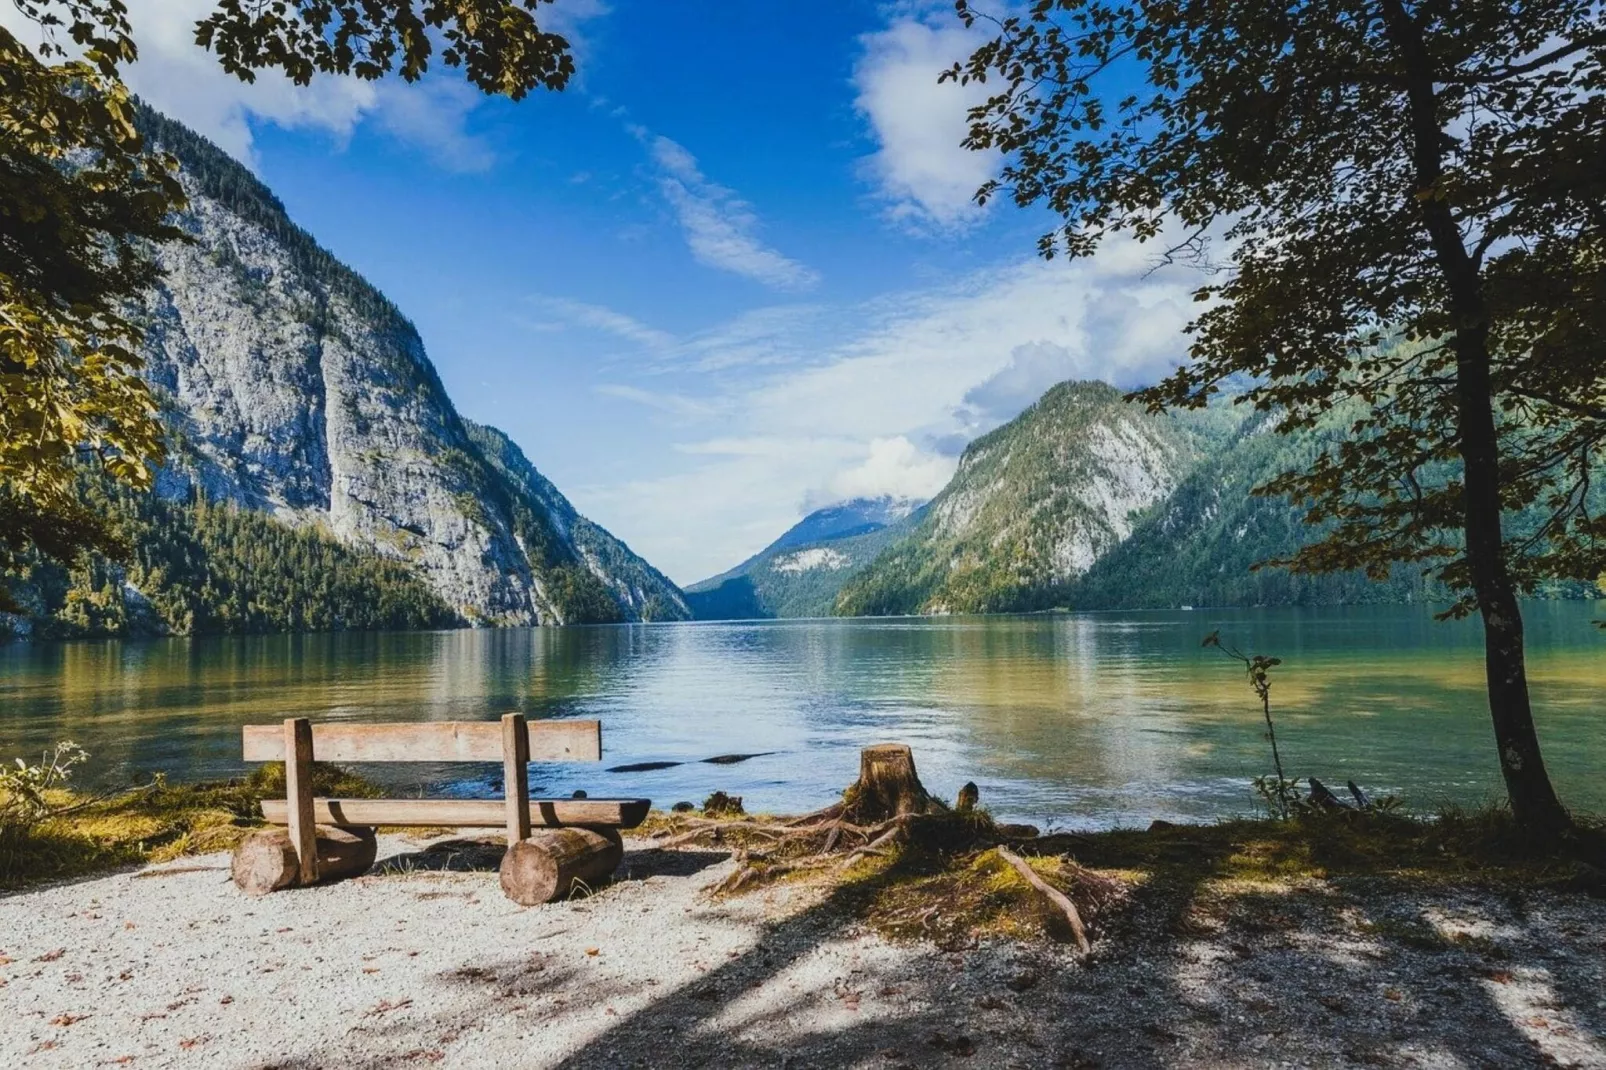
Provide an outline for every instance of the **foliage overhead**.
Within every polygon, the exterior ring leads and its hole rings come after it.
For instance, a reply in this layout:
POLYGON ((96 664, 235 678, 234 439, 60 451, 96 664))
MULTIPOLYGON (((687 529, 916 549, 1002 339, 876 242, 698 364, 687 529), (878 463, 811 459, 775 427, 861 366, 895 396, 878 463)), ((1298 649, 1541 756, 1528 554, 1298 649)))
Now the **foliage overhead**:
POLYGON ((83 59, 47 66, 0 28, 0 273, 0 549, 11 552, 31 544, 51 551, 87 545, 113 551, 117 542, 95 517, 78 508, 72 489, 78 464, 91 458, 113 476, 136 486, 149 485, 149 464, 162 459, 161 428, 150 393, 138 375, 140 331, 129 315, 129 306, 157 277, 144 243, 181 238, 167 218, 184 200, 169 159, 144 154, 128 92, 115 78, 115 62, 132 56, 132 44, 109 41, 88 49, 83 59))
POLYGON ((470 82, 485 92, 520 99, 536 86, 561 91, 575 71, 568 41, 561 35, 539 29, 535 15, 540 6, 553 0, 416 0, 219 0, 215 12, 196 25, 196 43, 216 53, 224 69, 250 82, 258 69, 278 68, 299 85, 309 84, 315 73, 349 75, 372 81, 394 71, 411 83, 426 73, 434 49, 432 33, 446 41, 439 58, 448 66, 462 69, 470 82))

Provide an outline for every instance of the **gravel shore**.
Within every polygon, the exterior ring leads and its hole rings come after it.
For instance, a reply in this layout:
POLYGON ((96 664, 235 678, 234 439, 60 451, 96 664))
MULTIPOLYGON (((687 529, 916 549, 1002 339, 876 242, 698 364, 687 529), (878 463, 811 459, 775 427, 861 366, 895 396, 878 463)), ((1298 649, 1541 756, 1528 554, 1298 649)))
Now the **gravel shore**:
POLYGON ((336 1067, 911 1067, 1606 1067, 1606 902, 1581 896, 1463 890, 1422 899, 1325 884, 1265 890, 1169 927, 1137 915, 1082 962, 1062 947, 991 944, 955 950, 888 942, 844 916, 824 890, 789 886, 715 902, 704 894, 732 865, 722 852, 661 850, 630 840, 621 880, 587 900, 522 910, 505 900, 488 865, 498 851, 381 838, 388 870, 347 883, 247 899, 229 883, 227 855, 212 855, 0 897, 0 1066, 336 1067))

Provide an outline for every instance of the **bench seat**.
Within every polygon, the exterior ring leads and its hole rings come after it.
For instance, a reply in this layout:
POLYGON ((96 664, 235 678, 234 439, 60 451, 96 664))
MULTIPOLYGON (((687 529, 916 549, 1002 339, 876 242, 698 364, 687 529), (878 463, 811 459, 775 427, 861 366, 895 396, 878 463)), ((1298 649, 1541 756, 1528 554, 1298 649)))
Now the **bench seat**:
MULTIPOLYGON (((504 799, 348 799, 315 797, 312 801, 314 824, 342 827, 410 826, 421 827, 503 827, 508 819, 504 799)), ((650 807, 650 799, 587 799, 529 800, 529 815, 531 827, 588 826, 592 827, 635 828, 645 819, 650 807)), ((260 803, 264 819, 272 824, 288 824, 288 803, 280 799, 265 799, 260 803)))

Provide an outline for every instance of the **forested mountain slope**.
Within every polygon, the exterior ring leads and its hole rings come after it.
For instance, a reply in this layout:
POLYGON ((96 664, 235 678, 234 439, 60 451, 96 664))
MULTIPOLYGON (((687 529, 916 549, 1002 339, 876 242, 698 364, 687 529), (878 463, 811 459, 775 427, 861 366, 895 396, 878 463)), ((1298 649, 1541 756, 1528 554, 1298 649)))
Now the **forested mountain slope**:
POLYGON ((1102 382, 1067 382, 1053 388, 1017 418, 970 444, 948 486, 934 499, 908 537, 896 543, 842 589, 835 609, 845 615, 1004 611, 1040 608, 1046 595, 1079 576, 1128 537, 1145 512, 1166 498, 1226 432, 1233 415, 1218 411, 1181 417, 1152 416, 1124 400, 1122 392, 1102 382))
MULTIPOLYGON (((147 371, 171 428, 170 461, 158 476, 157 497, 166 502, 234 506, 291 529, 320 531, 375 575, 392 575, 378 559, 393 563, 435 595, 453 621, 508 625, 688 617, 678 589, 606 532, 584 520, 500 433, 472 427, 457 414, 412 325, 391 302, 292 223, 273 194, 243 167, 200 136, 146 108, 138 121, 152 144, 177 156, 191 204, 178 222, 193 240, 164 246, 157 253, 166 275, 145 309, 147 371)), ((129 598, 160 602, 160 590, 140 590, 129 575, 129 598)), ((35 590, 33 608, 48 619, 60 608, 35 590)), ((171 524, 139 529, 140 538, 160 538, 171 524)), ((141 582, 160 585, 163 576, 147 573, 141 582)))

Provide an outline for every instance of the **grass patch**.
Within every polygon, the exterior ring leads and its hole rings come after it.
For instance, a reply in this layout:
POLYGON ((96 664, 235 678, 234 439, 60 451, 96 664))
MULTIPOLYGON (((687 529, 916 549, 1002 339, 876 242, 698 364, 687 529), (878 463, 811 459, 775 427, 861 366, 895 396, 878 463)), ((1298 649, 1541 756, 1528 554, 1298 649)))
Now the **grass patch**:
MULTIPOLYGON (((55 814, 33 823, 0 824, 0 888, 10 890, 41 882, 82 876, 122 866, 166 861, 183 856, 229 850, 251 829, 263 826, 258 805, 261 799, 284 796, 284 763, 265 763, 246 778, 220 783, 169 785, 160 779, 148 786, 101 799, 56 789, 47 799, 55 814)), ((374 785, 336 766, 314 762, 315 794, 374 797, 381 793, 374 785)))

